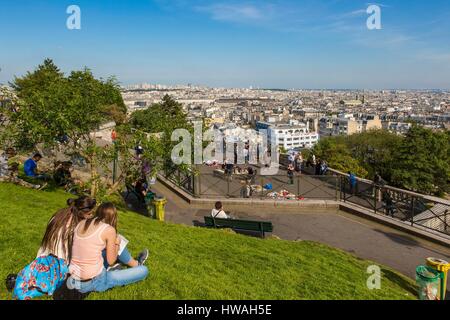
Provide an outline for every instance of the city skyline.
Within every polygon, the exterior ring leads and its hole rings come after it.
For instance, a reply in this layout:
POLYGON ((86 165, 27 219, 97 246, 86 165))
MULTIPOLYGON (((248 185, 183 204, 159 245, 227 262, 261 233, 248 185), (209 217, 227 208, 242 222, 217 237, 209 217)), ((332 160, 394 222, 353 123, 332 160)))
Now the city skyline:
POLYGON ((370 90, 393 89, 450 89, 450 41, 449 21, 450 5, 447 1, 391 1, 377 4, 382 10, 382 30, 369 30, 366 25, 368 3, 364 1, 289 1, 285 0, 258 2, 252 1, 132 1, 98 1, 94 3, 86 1, 42 1, 38 2, 24 1, 3 1, 3 9, 0 13, 1 44, 6 50, 0 50, 0 83, 6 83, 32 69, 49 56, 65 72, 86 66, 95 70, 96 75, 103 77, 115 75, 123 85, 147 82, 171 85, 184 84, 231 88, 318 89, 366 89, 370 90), (67 7, 74 4, 81 8, 81 30, 70 30, 66 28, 67 7))

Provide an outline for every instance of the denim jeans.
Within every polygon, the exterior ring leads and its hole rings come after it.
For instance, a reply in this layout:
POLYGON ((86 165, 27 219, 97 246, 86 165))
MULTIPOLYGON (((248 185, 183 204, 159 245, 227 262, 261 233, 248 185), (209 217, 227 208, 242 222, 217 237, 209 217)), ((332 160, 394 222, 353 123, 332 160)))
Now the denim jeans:
MULTIPOLYGON (((117 260, 118 261, 121 263, 126 265, 131 261, 132 257, 130 253, 127 248, 126 246, 119 256, 117 260)), ((102 255, 104 260, 104 265, 105 269, 108 269, 109 265, 110 266, 108 262, 107 263, 106 253, 106 249, 102 251, 102 255)))
POLYGON ((143 266, 138 266, 138 267, 115 271, 107 271, 104 269, 101 274, 90 281, 86 282, 82 282, 71 277, 67 281, 67 287, 70 289, 77 289, 80 293, 97 292, 103 292, 115 287, 124 286, 144 280, 147 276, 149 272, 147 267, 143 266))

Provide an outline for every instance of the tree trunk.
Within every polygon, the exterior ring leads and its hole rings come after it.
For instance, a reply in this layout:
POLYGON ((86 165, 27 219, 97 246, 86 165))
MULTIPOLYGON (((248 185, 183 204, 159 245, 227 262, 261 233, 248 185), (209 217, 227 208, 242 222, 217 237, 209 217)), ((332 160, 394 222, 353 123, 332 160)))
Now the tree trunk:
POLYGON ((91 173, 90 171, 91 177, 91 197, 94 198, 96 197, 98 186, 98 177, 96 157, 95 151, 90 157, 91 173))

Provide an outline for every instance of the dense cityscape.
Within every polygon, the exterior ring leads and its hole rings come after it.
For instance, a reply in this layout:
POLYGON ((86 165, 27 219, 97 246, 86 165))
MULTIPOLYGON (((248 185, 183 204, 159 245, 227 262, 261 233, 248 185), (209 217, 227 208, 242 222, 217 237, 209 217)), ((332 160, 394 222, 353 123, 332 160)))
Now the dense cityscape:
MULTIPOLYGON (((315 316, 342 306, 344 315, 362 315, 342 302, 327 305, 327 301, 406 300, 439 301, 428 307, 415 303, 401 312, 421 308, 429 317, 450 299, 450 40, 450 4, 449 0, 368 2, 333 0, 79 0, 72 2, 48 0, 2 0, 0 19, 0 107, 0 301, 40 300, 45 313, 55 314, 47 300, 146 300, 130 309, 91 303, 103 318, 123 308, 135 318, 161 314, 168 319, 286 319, 307 314, 308 301, 321 301, 310 305, 315 316)), ((384 308, 374 308, 384 316, 391 314, 384 308)))
POLYGON ((209 88, 197 86, 172 86, 142 84, 123 87, 122 95, 130 113, 150 107, 152 104, 160 102, 163 96, 168 94, 184 106, 190 120, 204 119, 207 124, 223 130, 234 128, 271 128, 277 135, 277 144, 285 150, 296 148, 309 148, 315 145, 320 138, 341 135, 350 135, 376 129, 383 129, 400 135, 406 133, 414 123, 433 130, 450 130, 450 92, 438 90, 383 90, 379 91, 345 90, 282 90, 209 88))

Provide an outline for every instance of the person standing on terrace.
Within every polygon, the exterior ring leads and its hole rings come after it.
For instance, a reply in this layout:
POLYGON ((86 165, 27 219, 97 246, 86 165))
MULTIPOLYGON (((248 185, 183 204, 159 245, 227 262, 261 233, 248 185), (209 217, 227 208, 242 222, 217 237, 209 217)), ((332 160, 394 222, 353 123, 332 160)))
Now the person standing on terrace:
POLYGON ((357 193, 357 179, 355 174, 350 171, 348 173, 349 177, 350 193, 354 195, 357 193))

